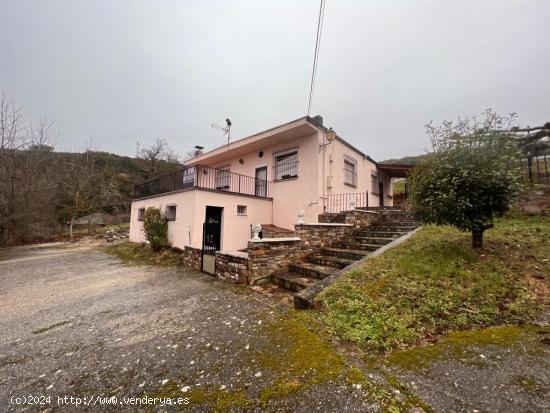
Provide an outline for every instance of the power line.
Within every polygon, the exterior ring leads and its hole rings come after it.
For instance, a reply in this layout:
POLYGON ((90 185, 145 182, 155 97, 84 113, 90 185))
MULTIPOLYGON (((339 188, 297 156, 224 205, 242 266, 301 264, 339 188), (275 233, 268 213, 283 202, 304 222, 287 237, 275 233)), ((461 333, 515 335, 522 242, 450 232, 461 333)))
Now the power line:
POLYGON ((320 42, 321 38, 322 28, 324 17, 325 4, 325 0, 321 0, 320 3, 317 32, 316 39, 314 55, 312 72, 309 98, 307 114, 310 116, 315 82, 317 68, 318 56, 320 48, 320 42))

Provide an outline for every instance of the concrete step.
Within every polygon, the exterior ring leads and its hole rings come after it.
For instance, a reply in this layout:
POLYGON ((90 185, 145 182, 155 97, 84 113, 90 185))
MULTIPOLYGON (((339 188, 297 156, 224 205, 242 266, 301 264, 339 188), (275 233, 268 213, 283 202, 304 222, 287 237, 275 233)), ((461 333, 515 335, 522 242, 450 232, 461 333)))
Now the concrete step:
POLYGON ((378 245, 382 246, 394 241, 394 238, 390 237, 352 237, 353 241, 364 244, 369 244, 378 245))
POLYGON ((406 234, 409 231, 377 231, 365 230, 363 231, 357 231, 354 235, 358 237, 385 237, 398 238, 406 234))
POLYGON ((284 273, 278 274, 272 276, 272 282, 277 285, 287 290, 297 292, 305 288, 311 287, 313 285, 318 281, 318 279, 303 275, 291 272, 284 273))
POLYGON ((369 253, 362 250, 354 250, 345 248, 327 247, 321 250, 322 255, 329 255, 352 260, 358 260, 364 258, 369 253))
POLYGON ((310 263, 304 262, 302 263, 295 263, 289 265, 289 270, 296 273, 319 279, 323 279, 340 269, 333 267, 325 265, 321 265, 310 263))
POLYGON ((391 225, 393 226, 387 225, 383 226, 375 225, 376 226, 372 226, 368 227, 370 231, 383 232, 405 232, 403 233, 409 232, 417 228, 419 226, 406 225, 408 226, 396 225, 391 225))
POLYGON ((343 242, 335 245, 335 247, 345 249, 353 250, 357 250, 365 252, 370 252, 375 251, 383 246, 381 245, 371 244, 367 244, 352 242, 343 242))
POLYGON ((355 261, 354 259, 345 258, 329 255, 317 255, 308 257, 308 262, 315 264, 326 266, 329 266, 337 268, 344 268, 349 265, 355 261))
POLYGON ((418 220, 417 220, 412 217, 403 216, 399 217, 393 216, 380 216, 382 217, 378 217, 377 222, 418 222, 418 220))
POLYGON ((421 225, 417 222, 383 222, 377 221, 379 222, 376 222, 372 225, 367 228, 384 228, 409 227, 413 227, 415 228, 421 225))

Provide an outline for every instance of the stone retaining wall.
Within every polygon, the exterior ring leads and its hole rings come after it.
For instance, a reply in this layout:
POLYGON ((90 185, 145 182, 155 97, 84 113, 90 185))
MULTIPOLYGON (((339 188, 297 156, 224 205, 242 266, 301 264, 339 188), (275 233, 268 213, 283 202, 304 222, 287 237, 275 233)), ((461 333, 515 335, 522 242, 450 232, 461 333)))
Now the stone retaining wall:
POLYGON ((351 234, 354 228, 353 225, 345 224, 324 224, 311 224, 295 225, 296 238, 279 239, 275 238, 269 239, 263 239, 259 241, 249 241, 248 245, 249 265, 249 269, 253 277, 252 282, 269 276, 278 272, 282 272, 288 270, 289 263, 302 261, 307 256, 317 251, 326 246, 329 246, 342 240, 351 234))
MULTIPOLYGON (((375 220, 378 214, 371 211, 354 210, 345 212, 345 223, 323 223, 295 225, 295 236, 286 238, 264 238, 259 241, 248 241, 248 256, 243 253, 235 253, 217 252, 215 273, 218 277, 245 284, 252 284, 275 273, 286 271, 290 263, 302 261, 308 256, 318 251, 322 248, 336 244, 352 234, 355 229, 368 226, 375 220)), ((183 263, 199 271, 201 270, 201 249, 186 246, 182 254, 183 263)))
POLYGON ((318 218, 319 223, 345 223, 345 213, 325 213, 319 215, 318 218))
POLYGON ((340 224, 321 223, 317 224, 311 224, 295 225, 295 234, 304 242, 306 255, 314 252, 326 246, 329 246, 342 240, 353 232, 354 228, 352 224, 340 224))
POLYGON ((201 249, 196 248, 192 247, 186 246, 182 253, 182 260, 185 265, 191 267, 199 272, 201 269, 201 249))
POLYGON ((374 222, 379 218, 379 214, 377 211, 355 210, 345 211, 345 223, 353 225, 357 229, 365 228, 370 225, 374 222))
POLYGON ((283 270, 292 262, 300 259, 303 253, 304 249, 303 241, 299 240, 292 240, 288 239, 284 240, 271 239, 268 241, 265 239, 261 241, 249 241, 248 245, 249 267, 250 271, 253 276, 252 282, 257 281, 270 275, 283 270))
POLYGON ((374 211, 355 209, 357 210, 351 210, 338 213, 329 213, 321 214, 317 217, 320 223, 342 223, 351 224, 358 228, 364 227, 369 225, 377 219, 378 215, 378 211, 374 211))
POLYGON ((215 273, 218 277, 244 284, 249 284, 250 282, 249 260, 245 253, 240 256, 234 254, 228 253, 217 252, 216 256, 215 273))

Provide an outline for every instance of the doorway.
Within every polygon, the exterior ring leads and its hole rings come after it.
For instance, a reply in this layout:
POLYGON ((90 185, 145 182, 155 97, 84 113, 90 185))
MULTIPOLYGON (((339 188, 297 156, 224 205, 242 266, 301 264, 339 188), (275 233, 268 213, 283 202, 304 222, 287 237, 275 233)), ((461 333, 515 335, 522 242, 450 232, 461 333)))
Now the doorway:
POLYGON ((267 197, 267 166, 262 166, 264 167, 259 167, 255 169, 255 195, 261 197, 267 197))
POLYGON ((205 222, 203 224, 203 236, 201 258, 201 270, 210 274, 215 274, 215 253, 221 249, 221 239, 222 217, 223 208, 221 207, 206 206, 205 222))
POLYGON ((383 182, 379 182, 379 205, 380 207, 384 207, 384 187, 383 182))

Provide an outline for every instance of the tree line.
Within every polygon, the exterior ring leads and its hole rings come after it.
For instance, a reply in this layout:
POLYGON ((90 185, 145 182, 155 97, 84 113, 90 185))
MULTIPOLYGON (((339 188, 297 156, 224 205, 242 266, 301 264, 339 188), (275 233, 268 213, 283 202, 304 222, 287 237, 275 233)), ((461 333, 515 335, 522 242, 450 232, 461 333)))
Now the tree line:
POLYGON ((73 152, 56 152, 54 147, 56 138, 52 123, 45 120, 35 121, 27 119, 23 110, 14 100, 2 94, 0 100, 0 246, 30 241, 43 236, 59 233, 68 229, 71 236, 74 224, 77 219, 93 212, 128 214, 135 184, 173 172, 181 167, 181 161, 164 140, 159 139, 151 146, 138 151, 136 158, 125 157, 95 150, 90 141, 83 142, 80 148, 73 152))

